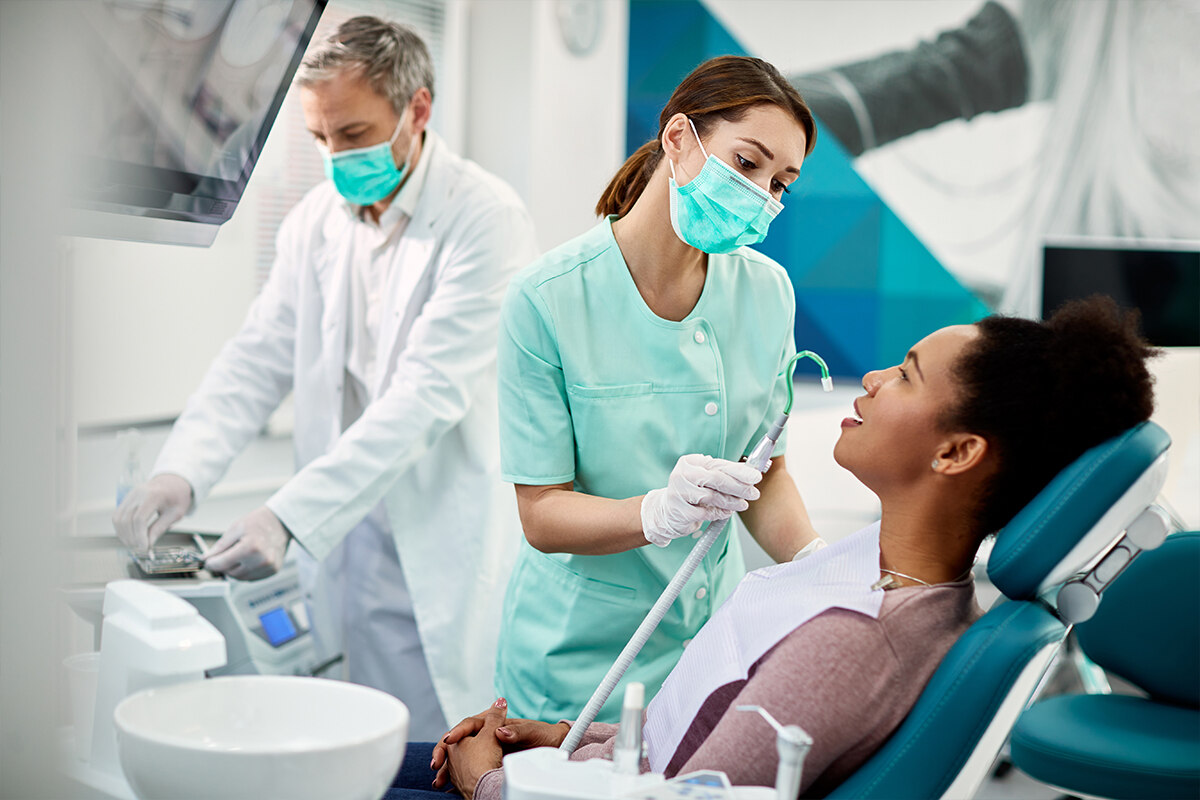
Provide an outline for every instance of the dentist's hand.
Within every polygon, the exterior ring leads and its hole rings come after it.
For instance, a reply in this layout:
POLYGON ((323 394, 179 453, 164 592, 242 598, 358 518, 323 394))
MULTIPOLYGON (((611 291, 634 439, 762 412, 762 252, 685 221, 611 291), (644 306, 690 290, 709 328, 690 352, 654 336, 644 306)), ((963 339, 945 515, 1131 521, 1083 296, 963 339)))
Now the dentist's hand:
POLYGON ((282 565, 290 534, 272 511, 264 506, 253 511, 233 523, 225 533, 204 555, 206 569, 215 573, 222 573, 241 580, 258 580, 275 574, 282 565))
POLYGON ((184 516, 192 505, 193 489, 186 479, 174 474, 159 474, 130 490, 112 517, 113 524, 119 540, 136 553, 144 554, 169 527, 184 516))
POLYGON ((698 532, 703 522, 729 518, 733 513, 747 510, 749 501, 758 499, 760 492, 754 485, 762 479, 762 473, 746 464, 694 454, 681 457, 671 472, 667 487, 646 493, 641 506, 641 517, 644 535, 649 542, 664 548, 673 539, 698 532))

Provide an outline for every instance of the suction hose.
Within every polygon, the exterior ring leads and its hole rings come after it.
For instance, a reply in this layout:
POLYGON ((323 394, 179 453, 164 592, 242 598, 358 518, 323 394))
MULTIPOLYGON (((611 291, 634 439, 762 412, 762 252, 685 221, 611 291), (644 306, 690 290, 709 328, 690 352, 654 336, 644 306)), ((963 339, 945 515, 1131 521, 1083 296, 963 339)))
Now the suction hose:
MULTIPOLYGON (((726 518, 711 523, 616 659, 596 689, 559 748, 569 755, 578 747, 587 728, 593 721, 630 665, 648 640, 716 540, 724 530, 730 518, 726 518)), ((747 459, 747 465, 764 472, 789 416, 785 413, 778 416, 768 432, 759 441, 747 459)))

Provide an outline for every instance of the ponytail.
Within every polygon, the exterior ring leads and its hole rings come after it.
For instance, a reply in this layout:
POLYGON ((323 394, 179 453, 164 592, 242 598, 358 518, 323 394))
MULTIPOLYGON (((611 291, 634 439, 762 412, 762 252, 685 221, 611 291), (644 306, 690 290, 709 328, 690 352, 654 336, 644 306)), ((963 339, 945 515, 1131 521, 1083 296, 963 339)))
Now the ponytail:
POLYGON ((659 139, 655 138, 645 143, 629 157, 609 183, 595 207, 596 216, 604 217, 615 214, 619 217, 625 216, 631 209, 647 185, 662 156, 659 139))

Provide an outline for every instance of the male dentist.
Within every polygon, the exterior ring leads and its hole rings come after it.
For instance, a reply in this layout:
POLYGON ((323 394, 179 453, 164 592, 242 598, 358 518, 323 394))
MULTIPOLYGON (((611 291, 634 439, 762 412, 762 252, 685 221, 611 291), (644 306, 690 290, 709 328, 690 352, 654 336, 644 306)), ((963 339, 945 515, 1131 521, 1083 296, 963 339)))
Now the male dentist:
POLYGON ((328 181, 311 190, 281 223, 272 273, 239 332, 223 348, 175 425, 148 481, 132 491, 113 517, 118 534, 133 550, 142 551, 201 500, 289 392, 294 390, 296 474, 260 508, 237 520, 207 553, 207 569, 242 579, 264 578, 278 570, 290 539, 300 543, 300 568, 314 594, 314 632, 325 647, 344 650, 348 679, 388 691, 403 700, 412 712, 409 739, 436 739, 454 722, 489 703, 500 602, 520 535, 511 491, 499 478, 495 361, 499 309, 510 276, 536 256, 532 222, 516 194, 499 179, 453 153, 428 127, 435 81, 428 49, 410 29, 372 17, 357 17, 346 22, 301 63, 297 78, 305 120, 324 159, 328 181))

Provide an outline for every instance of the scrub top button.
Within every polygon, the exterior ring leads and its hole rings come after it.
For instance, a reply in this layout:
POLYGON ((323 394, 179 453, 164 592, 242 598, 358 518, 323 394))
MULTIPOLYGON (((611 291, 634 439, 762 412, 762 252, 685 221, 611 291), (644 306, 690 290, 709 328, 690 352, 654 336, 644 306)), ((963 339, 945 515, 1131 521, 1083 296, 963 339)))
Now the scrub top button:
POLYGON ((707 592, 706 588, 702 587, 696 591, 695 596, 697 600, 702 600, 706 596, 707 592))
POLYGON ((694 338, 695 342, 699 344, 703 344, 706 340, 706 336, 702 330, 696 330, 694 334, 694 338))
POLYGON ((715 415, 718 411, 718 406, 716 402, 710 402, 705 405, 704 410, 707 415, 711 416, 715 415))
POLYGON ((687 639, 683 640, 682 645, 685 648, 691 643, 692 639, 688 638, 690 639, 687 639))

